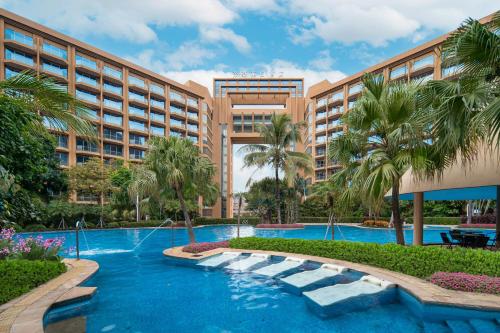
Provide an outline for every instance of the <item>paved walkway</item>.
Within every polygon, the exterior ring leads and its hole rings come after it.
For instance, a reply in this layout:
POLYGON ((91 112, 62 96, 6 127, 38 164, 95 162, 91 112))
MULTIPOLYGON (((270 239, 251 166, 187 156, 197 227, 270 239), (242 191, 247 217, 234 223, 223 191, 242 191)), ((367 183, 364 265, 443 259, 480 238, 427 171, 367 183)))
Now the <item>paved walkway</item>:
POLYGON ((54 304, 66 302, 79 298, 91 297, 97 288, 91 287, 79 287, 77 286, 93 275, 98 270, 99 266, 95 261, 85 260, 65 259, 64 262, 69 268, 66 272, 31 291, 1 306, 0 307, 0 333, 43 333, 43 318, 47 310, 54 304))
POLYGON ((423 303, 429 303, 452 306, 457 306, 481 310, 489 310, 500 311, 500 296, 489 294, 455 291, 442 288, 429 282, 415 277, 392 271, 367 265, 354 263, 346 261, 299 254, 271 251, 225 248, 221 248, 208 251, 198 254, 194 254, 183 252, 181 247, 168 249, 163 252, 165 256, 180 259, 184 259, 192 261, 197 261, 226 251, 230 251, 248 253, 263 253, 275 256, 291 256, 322 263, 331 263, 347 267, 351 269, 375 276, 392 282, 411 294, 423 303))

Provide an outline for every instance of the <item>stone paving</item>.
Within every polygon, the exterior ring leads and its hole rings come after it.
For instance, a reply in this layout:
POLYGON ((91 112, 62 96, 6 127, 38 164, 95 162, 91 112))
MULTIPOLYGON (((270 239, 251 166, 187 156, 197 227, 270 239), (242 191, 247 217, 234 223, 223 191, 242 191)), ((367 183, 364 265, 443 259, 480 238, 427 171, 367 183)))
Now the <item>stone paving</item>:
POLYGON ((76 287, 95 273, 99 267, 95 261, 85 260, 65 259, 64 262, 69 268, 66 272, 31 291, 1 306, 0 307, 0 333, 43 333, 43 318, 46 312, 54 303, 67 302, 76 298, 89 297, 95 292, 95 288, 91 287, 76 287))
POLYGON ((183 259, 191 261, 197 261, 223 252, 230 251, 248 253, 263 253, 275 256, 292 256, 312 261, 323 263, 330 263, 343 266, 390 281, 394 283, 417 298, 420 302, 452 306, 457 306, 482 310, 489 310, 500 311, 500 296, 487 294, 457 291, 445 289, 424 280, 411 276, 376 267, 351 262, 301 254, 270 251, 224 248, 216 249, 197 254, 186 253, 182 251, 182 247, 168 249, 163 251, 165 256, 178 259, 183 259))

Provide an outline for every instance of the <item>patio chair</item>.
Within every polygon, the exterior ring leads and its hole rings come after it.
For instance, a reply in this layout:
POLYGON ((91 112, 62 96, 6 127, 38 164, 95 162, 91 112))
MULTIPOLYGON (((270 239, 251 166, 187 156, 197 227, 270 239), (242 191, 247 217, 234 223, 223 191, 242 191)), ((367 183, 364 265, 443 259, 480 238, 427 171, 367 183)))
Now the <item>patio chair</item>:
POLYGON ((486 248, 487 245, 490 238, 490 237, 483 235, 478 236, 474 237, 474 241, 473 242, 471 245, 471 247, 476 248, 486 248))
POLYGON ((441 245, 444 246, 446 245, 448 248, 452 248, 455 243, 453 243, 445 232, 441 232, 440 235, 441 235, 442 243, 441 245))
POLYGON ((458 230, 454 229, 449 231, 452 241, 455 241, 457 244, 462 245, 464 241, 464 238, 461 230, 458 230))

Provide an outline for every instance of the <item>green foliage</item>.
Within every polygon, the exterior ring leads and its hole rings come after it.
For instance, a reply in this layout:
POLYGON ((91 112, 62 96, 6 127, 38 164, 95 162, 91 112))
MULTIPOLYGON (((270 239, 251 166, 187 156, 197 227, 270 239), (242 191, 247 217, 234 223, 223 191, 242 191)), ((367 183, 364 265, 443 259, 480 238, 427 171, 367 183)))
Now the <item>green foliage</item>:
MULTIPOLYGON (((195 219, 194 224, 199 226, 202 225, 222 225, 237 224, 237 218, 214 218, 200 217, 195 219)), ((260 218, 256 217, 241 217, 241 223, 245 222, 249 225, 256 225, 260 223, 260 218)))
POLYGON ((111 204, 114 210, 117 210, 125 212, 134 209, 134 205, 132 203, 129 196, 128 189, 129 186, 132 181, 132 170, 124 165, 120 165, 111 172, 110 179, 111 183, 113 186, 114 190, 111 197, 111 204))
POLYGON ((112 167, 104 163, 100 158, 95 157, 90 159, 84 164, 72 166, 67 172, 70 190, 83 193, 90 194, 100 197, 112 192, 114 188, 111 178, 111 175, 113 171, 112 167))
POLYGON ((48 230, 46 226, 41 224, 32 224, 27 226, 22 230, 25 232, 31 232, 44 231, 48 230))
MULTIPOLYGON (((101 207, 97 205, 83 204, 72 203, 65 200, 52 200, 47 207, 47 214, 44 220, 45 224, 54 228, 57 227, 63 217, 68 227, 74 227, 76 221, 84 217, 86 223, 98 224, 101 214, 101 207)), ((112 212, 110 204, 103 207, 103 216, 105 221, 109 221, 113 220, 112 212)))
POLYGON ((492 276, 500 276, 500 252, 469 249, 463 248, 451 249, 427 246, 404 246, 393 244, 382 244, 340 241, 264 238, 248 237, 250 238, 231 239, 230 248, 253 250, 262 250, 304 254, 342 260, 374 266, 421 278, 426 278, 439 271, 452 272, 462 272, 472 274, 482 274, 492 276))
POLYGON ((0 304, 5 303, 58 276, 66 271, 66 267, 64 263, 57 261, 46 261, 14 259, 15 260, 0 260, 0 276, 2 277, 0 280, 0 304))
MULTIPOLYGON (((460 217, 424 217, 424 224, 431 225, 457 225, 461 223, 460 221, 461 221, 460 217)), ((413 222, 413 218, 411 217, 406 219, 406 222, 412 224, 413 222)))
MULTIPOLYGON (((247 203, 247 210, 260 217, 262 223, 271 223, 273 210, 277 206, 275 180, 271 178, 265 178, 256 182, 252 183, 248 191, 243 195, 247 203)), ((280 181, 280 197, 283 197, 286 184, 282 181, 280 181)))

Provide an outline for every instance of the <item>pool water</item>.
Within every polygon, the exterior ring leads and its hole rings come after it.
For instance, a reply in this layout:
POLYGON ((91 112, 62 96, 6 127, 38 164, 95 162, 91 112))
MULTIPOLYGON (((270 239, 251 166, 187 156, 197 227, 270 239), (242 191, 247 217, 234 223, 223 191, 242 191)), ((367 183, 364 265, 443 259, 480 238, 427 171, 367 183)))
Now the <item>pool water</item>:
MULTIPOLYGON (((85 326, 88 333, 107 332, 286 332, 424 332, 426 325, 421 318, 413 314, 410 307, 399 303, 373 306, 365 311, 348 313, 328 319, 322 319, 306 306, 305 298, 288 292, 274 279, 267 279, 251 273, 235 273, 221 269, 209 270, 177 264, 162 255, 162 249, 187 243, 187 234, 185 230, 160 229, 155 232, 138 248, 130 251, 153 230, 151 229, 123 229, 119 230, 86 231, 81 243, 82 257, 96 260, 100 266, 99 272, 84 284, 98 287, 97 294, 89 300, 51 310, 46 317, 47 332, 62 332, 59 327, 54 329, 53 322, 78 320, 80 326, 85 326)), ((256 230, 249 226, 242 226, 241 236, 248 236, 323 239, 326 230, 325 226, 311 226, 301 230, 278 231, 274 230, 256 230)), ((394 241, 394 234, 390 231, 343 226, 336 230, 336 236, 340 239, 385 243, 394 241)), ((236 235, 236 228, 232 226, 213 226, 195 229, 197 241, 215 241, 228 239, 236 235)), ((66 247, 74 247, 74 232, 45 233, 43 237, 66 236, 66 247)), ((439 241, 439 229, 425 230, 424 239, 428 242, 439 241)), ((411 241, 411 229, 406 233, 407 241, 411 241)), ((74 326, 68 326, 68 331, 76 333, 74 326)), ((69 253, 68 258, 75 254, 69 253)))

